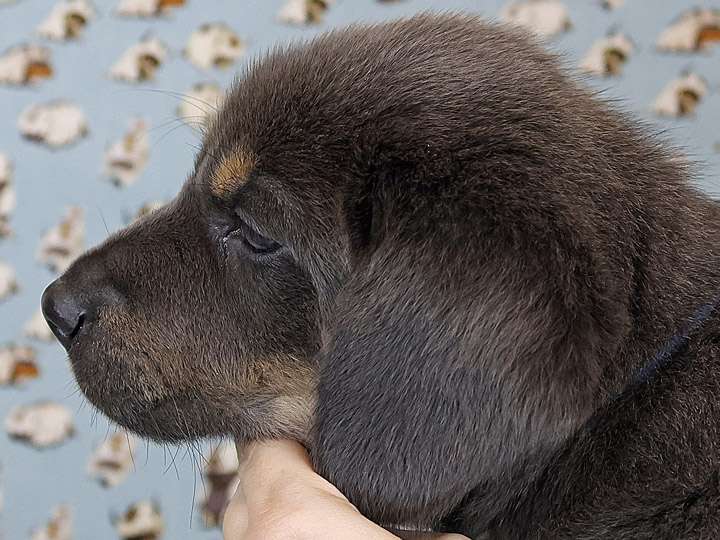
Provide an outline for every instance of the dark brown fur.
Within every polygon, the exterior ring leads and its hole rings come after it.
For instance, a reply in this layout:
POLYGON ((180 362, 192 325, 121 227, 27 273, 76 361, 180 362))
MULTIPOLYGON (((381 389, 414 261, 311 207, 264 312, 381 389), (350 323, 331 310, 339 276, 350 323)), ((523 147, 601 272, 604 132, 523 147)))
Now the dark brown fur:
POLYGON ((426 16, 375 26, 358 26, 330 33, 308 44, 276 52, 253 66, 235 87, 206 136, 191 178, 175 201, 82 256, 49 291, 46 312, 57 297, 73 299, 82 315, 67 344, 78 382, 90 400, 115 421, 153 440, 178 440, 221 434, 243 439, 290 436, 308 445, 315 467, 370 518, 383 524, 413 525, 506 539, 711 539, 720 535, 720 436, 718 318, 714 313, 669 363, 645 383, 623 392, 668 340, 691 325, 694 312, 718 292, 718 206, 690 185, 688 172, 646 132, 571 80, 551 57, 518 33, 465 16, 426 16), (264 254, 255 253, 246 242, 259 234, 280 244, 264 254), (222 166, 240 163, 238 178, 222 173, 222 166))

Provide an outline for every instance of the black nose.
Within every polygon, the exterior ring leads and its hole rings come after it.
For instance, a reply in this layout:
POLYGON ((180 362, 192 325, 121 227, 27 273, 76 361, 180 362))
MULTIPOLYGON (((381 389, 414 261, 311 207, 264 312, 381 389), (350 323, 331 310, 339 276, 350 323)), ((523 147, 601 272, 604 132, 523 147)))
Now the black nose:
POLYGON ((73 340, 81 331, 86 320, 87 311, 83 306, 80 298, 61 278, 55 281, 47 287, 42 296, 41 305, 43 314, 49 326, 65 349, 69 349, 73 340))

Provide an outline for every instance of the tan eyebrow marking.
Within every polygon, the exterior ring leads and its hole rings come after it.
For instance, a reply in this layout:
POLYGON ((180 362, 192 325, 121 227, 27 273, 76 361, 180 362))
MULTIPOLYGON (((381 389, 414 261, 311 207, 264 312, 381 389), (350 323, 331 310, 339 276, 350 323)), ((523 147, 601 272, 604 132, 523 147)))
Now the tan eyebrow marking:
POLYGON ((217 165, 212 175, 210 184, 211 190, 216 196, 227 196, 233 193, 247 182, 250 174, 256 165, 257 161, 257 157, 250 151, 238 150, 227 156, 223 157, 217 165))

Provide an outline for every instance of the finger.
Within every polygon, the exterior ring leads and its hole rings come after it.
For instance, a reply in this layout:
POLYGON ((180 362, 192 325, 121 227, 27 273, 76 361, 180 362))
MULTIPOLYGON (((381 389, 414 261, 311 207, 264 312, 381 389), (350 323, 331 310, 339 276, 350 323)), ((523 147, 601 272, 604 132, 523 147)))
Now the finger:
POLYGON ((249 512, 241 485, 239 485, 235 492, 226 509, 223 518, 222 530, 224 540, 242 540, 249 526, 249 512))
POLYGON ((298 480, 305 480, 314 474, 305 449, 297 443, 284 440, 272 440, 270 441, 257 441, 249 443, 242 448, 242 455, 239 451, 239 464, 238 473, 241 487, 250 504, 266 499, 271 495, 279 490, 285 490, 296 484, 298 480))
POLYGON ((240 483, 249 502, 266 499, 280 492, 287 494, 296 488, 304 491, 309 488, 320 491, 346 500, 344 496, 332 485, 314 472, 306 449, 297 442, 286 440, 269 440, 249 443, 245 445, 238 445, 238 454, 241 461, 239 468, 240 483))
POLYGON ((459 534, 448 534, 429 532, 405 530, 394 528, 390 528, 387 530, 403 540, 471 540, 467 537, 459 534))
POLYGON ((235 443, 239 462, 239 471, 241 475, 247 470, 259 467, 264 469, 267 465, 269 473, 278 473, 278 468, 272 465, 283 464, 285 469, 296 468, 300 470, 312 470, 308 454, 304 447, 295 441, 285 440, 267 440, 263 441, 254 441, 247 443, 235 443))

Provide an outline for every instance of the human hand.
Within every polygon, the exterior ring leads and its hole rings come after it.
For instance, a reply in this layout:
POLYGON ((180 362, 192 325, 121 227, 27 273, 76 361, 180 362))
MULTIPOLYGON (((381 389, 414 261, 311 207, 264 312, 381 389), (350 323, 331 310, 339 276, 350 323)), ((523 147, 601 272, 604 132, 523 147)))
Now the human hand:
MULTIPOLYGON (((399 540, 400 537, 366 519, 333 485, 314 472, 305 449, 297 442, 275 440, 262 442, 255 442, 243 447, 238 446, 240 484, 225 513, 223 521, 223 535, 226 540, 399 540)), ((406 540, 470 540, 463 536, 454 534, 442 535, 407 531, 393 531, 406 540)))

